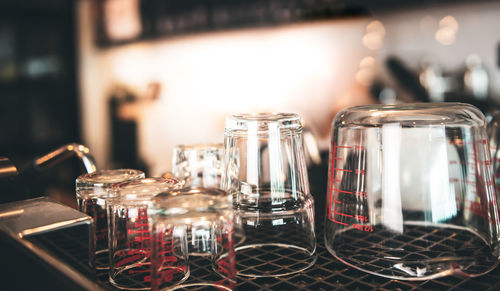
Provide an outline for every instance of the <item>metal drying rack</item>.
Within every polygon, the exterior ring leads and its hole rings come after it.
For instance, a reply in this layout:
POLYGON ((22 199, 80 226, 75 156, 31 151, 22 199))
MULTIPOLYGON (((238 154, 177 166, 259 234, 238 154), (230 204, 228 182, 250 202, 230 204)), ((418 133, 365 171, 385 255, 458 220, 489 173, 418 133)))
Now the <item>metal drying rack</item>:
MULTIPOLYGON (((323 237, 323 223, 317 223, 317 260, 314 266, 300 273, 288 276, 260 278, 238 278, 237 290, 400 290, 404 291, 415 290, 500 290, 500 266, 486 275, 475 278, 464 278, 452 276, 426 281, 399 281, 368 274, 343 264, 333 257, 325 248, 323 237)), ((295 259, 284 252, 279 254, 272 253, 255 256, 251 253, 239 255, 238 262, 240 268, 261 263, 266 263, 277 266, 295 259)), ((209 260, 205 257, 191 257, 190 262, 191 275, 186 283, 193 283, 206 281, 211 274, 209 260)), ((394 242, 407 246, 414 244, 417 247, 423 236, 432 234, 419 233, 414 231, 394 242)), ((460 241, 460 237, 455 236, 447 237, 434 237, 433 245, 439 244, 446 248, 452 243, 467 244, 467 242, 460 241)), ((98 278, 111 290, 117 290, 107 282, 107 272, 99 271, 98 278)), ((141 282, 136 282, 138 287, 143 286, 141 282)), ((379 240, 388 239, 380 236, 379 240)), ((362 255, 363 251, 356 252, 362 255)), ((372 262, 375 266, 378 262, 372 262)))

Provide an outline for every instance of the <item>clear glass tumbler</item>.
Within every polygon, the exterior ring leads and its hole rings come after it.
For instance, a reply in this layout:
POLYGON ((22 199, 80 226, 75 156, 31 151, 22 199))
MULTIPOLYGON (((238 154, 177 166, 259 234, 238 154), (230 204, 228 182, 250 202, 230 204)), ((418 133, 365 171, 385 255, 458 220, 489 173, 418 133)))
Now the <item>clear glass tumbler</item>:
POLYGON ((233 233, 233 214, 232 197, 222 190, 211 188, 184 188, 179 190, 174 190, 160 194, 154 198, 155 213, 153 217, 154 223, 153 229, 154 235, 153 258, 152 262, 153 274, 153 290, 177 289, 214 290, 233 290, 236 284, 236 271, 233 233), (206 263, 207 267, 202 270, 197 270, 196 274, 181 284, 172 278, 183 272, 177 266, 177 256, 175 256, 175 249, 170 249, 162 246, 172 244, 172 236, 177 232, 185 232, 192 228, 196 225, 203 225, 203 229, 208 229, 209 233, 204 243, 211 245, 209 257, 198 258, 198 264, 206 263))
POLYGON ((184 187, 198 186, 219 188, 220 186, 222 171, 222 161, 224 153, 224 149, 223 144, 196 144, 194 145, 179 145, 174 148, 173 155, 172 176, 182 182, 184 187))
POLYGON ((330 152, 329 180, 325 226, 325 243, 328 250, 343 263, 371 274, 399 280, 426 280, 448 275, 478 276, 487 273, 497 265, 500 257, 499 240, 499 217, 492 173, 492 163, 488 146, 484 116, 476 107, 460 103, 419 103, 413 104, 364 106, 348 108, 337 115, 332 126, 332 140, 330 152))
MULTIPOLYGON (((220 144, 205 144, 183 145, 176 146, 173 151, 173 159, 172 176, 180 181, 184 187, 191 187, 195 190, 197 187, 212 188, 221 188, 221 179, 223 168, 224 147, 222 143, 220 144)), ((210 245, 205 243, 207 235, 210 231, 201 225, 191 225, 188 231, 189 255, 210 255, 210 245)), ((243 230, 241 228, 240 218, 235 215, 235 230, 234 235, 236 244, 241 244, 245 238, 243 230)))
POLYGON ((262 113, 235 115, 226 119, 225 138, 225 168, 222 185, 224 189, 233 196, 233 203, 241 222, 247 239, 236 248, 238 274, 242 276, 261 277, 289 275, 304 270, 313 265, 316 259, 316 244, 314 226, 314 203, 309 188, 302 136, 302 125, 298 115, 283 113, 262 113))
MULTIPOLYGON (((500 193, 500 111, 497 111, 491 114, 491 119, 487 126, 487 134, 488 134, 490 150, 492 162, 496 193, 499 195, 500 193)), ((498 195, 497 197, 497 202, 500 203, 498 195)))
MULTIPOLYGON (((153 178, 146 178, 117 184, 113 186, 110 193, 112 197, 108 199, 108 216, 110 220, 109 245, 110 261, 109 281, 115 288, 131 290, 147 290, 151 288, 151 248, 152 212, 151 208, 153 197, 160 193, 181 187, 180 182, 175 179, 153 178)), ((178 262, 179 266, 187 266, 187 250, 179 253, 178 262)), ((174 245, 173 248, 184 250, 183 245, 174 245)), ((183 237, 174 241, 180 243, 187 239, 183 237)))
POLYGON ((109 269, 108 234, 108 223, 106 205, 106 201, 109 195, 108 190, 115 184, 127 181, 141 179, 146 176, 142 171, 130 169, 118 169, 114 170, 103 170, 96 172, 79 176, 76 180, 76 198, 79 211, 83 212, 94 219, 95 240, 94 244, 95 252, 95 265, 96 269, 101 270, 109 269))

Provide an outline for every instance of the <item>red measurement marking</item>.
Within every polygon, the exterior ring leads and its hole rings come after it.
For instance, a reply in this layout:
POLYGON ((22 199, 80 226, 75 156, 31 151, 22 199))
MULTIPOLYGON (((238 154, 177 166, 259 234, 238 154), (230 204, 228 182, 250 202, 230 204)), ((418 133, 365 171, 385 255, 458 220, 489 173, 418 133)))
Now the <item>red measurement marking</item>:
POLYGON ((355 215, 354 218, 356 220, 358 220, 362 222, 366 222, 368 221, 367 216, 361 215, 355 215))
POLYGON ((485 139, 481 140, 479 140, 478 143, 481 144, 486 144, 489 142, 485 139))
POLYGON ((351 194, 353 194, 353 192, 347 191, 336 189, 332 189, 332 191, 344 193, 351 194))
POLYGON ((333 170, 341 171, 346 172, 352 172, 352 170, 343 169, 335 168, 333 170))
MULTIPOLYGON (((335 220, 332 214, 331 203, 329 206, 329 212, 328 219, 336 223, 347 226, 349 224, 335 220)), ((342 202, 335 200, 333 200, 333 203, 339 203, 341 204, 342 202)))
POLYGON ((354 149, 363 150, 363 146, 357 145, 356 146, 355 144, 354 149))
POLYGON ((140 254, 136 254, 138 255, 133 255, 117 262, 116 265, 118 267, 122 266, 123 265, 128 264, 128 263, 136 261, 144 257, 144 255, 140 254))
MULTIPOLYGON (((331 173, 328 173, 331 175, 329 189, 332 189, 333 187, 333 182, 335 175, 336 159, 335 161, 336 155, 336 149, 335 151, 336 146, 335 143, 332 143, 332 152, 330 153, 332 158, 332 159, 330 162, 332 166, 331 173)), ((331 201, 333 197, 333 191, 330 191, 329 195, 327 198, 328 207, 329 211, 328 216, 330 216, 331 208, 331 201)))
POLYGON ((363 226, 358 224, 353 224, 352 227, 358 230, 363 231, 363 226))
POLYGON ((341 224, 346 226, 349 224, 341 222, 335 220, 331 218, 330 219, 330 220, 336 223, 341 224))
MULTIPOLYGON (((162 265, 171 266, 172 264, 177 262, 179 260, 174 256, 171 255, 169 256, 164 257, 162 261, 162 265)), ((172 252, 173 251, 168 252, 171 254, 172 252)))
POLYGON ((137 270, 129 269, 128 272, 130 274, 148 273, 152 272, 150 271, 152 270, 137 270))
POLYGON ((130 229, 127 231, 129 235, 134 234, 148 233, 150 231, 148 230, 140 230, 130 229))
POLYGON ((173 280, 175 274, 184 272, 183 267, 178 267, 176 268, 171 268, 158 271, 161 273, 159 274, 160 280, 160 284, 157 285, 159 285, 163 282, 169 282, 173 280))
POLYGON ((370 225, 363 226, 363 225, 356 224, 352 224, 352 227, 358 230, 368 232, 373 232, 373 227, 370 225))
POLYGON ((229 274, 231 273, 231 269, 234 269, 234 265, 231 265, 230 262, 229 262, 225 260, 220 260, 218 263, 218 269, 221 273, 225 274, 229 274))
MULTIPOLYGON (((335 179, 331 181, 335 182, 342 182, 342 180, 337 179, 335 179)), ((332 186, 333 186, 333 185, 332 184, 332 186)))
MULTIPOLYGON (((158 252, 159 255, 163 257, 164 257, 164 255, 170 255, 172 254, 172 250, 170 245, 170 249, 163 251, 158 252)), ((169 257, 167 256, 165 256, 165 258, 169 257)))
POLYGON ((342 213, 334 211, 333 212, 333 213, 339 215, 348 217, 352 217, 352 215, 342 213))
POLYGON ((485 209, 484 210, 480 203, 476 202, 470 201, 468 206, 465 206, 465 209, 470 211, 472 213, 477 216, 484 217, 486 218, 487 216, 485 209))
POLYGON ((491 160, 485 160, 487 161, 482 161, 478 162, 481 163, 487 166, 492 165, 492 161, 491 160))
POLYGON ((341 146, 338 145, 334 146, 334 149, 336 147, 337 148, 353 148, 350 146, 341 146))
POLYGON ((354 193, 355 195, 360 196, 364 198, 367 198, 366 192, 355 191, 354 193))
POLYGON ((475 182, 474 181, 466 180, 459 179, 455 178, 451 178, 448 180, 452 183, 456 183, 460 182, 472 185, 475 185, 475 182))
POLYGON ((364 170, 356 169, 355 172, 355 174, 359 174, 364 175, 366 172, 366 170, 364 170))
POLYGON ((149 240, 152 238, 148 236, 144 237, 136 237, 133 239, 137 242, 142 242, 148 240, 149 240))
POLYGON ((148 252, 144 250, 140 250, 134 249, 133 250, 119 251, 121 252, 120 256, 121 255, 124 253, 129 256, 132 255, 140 254, 141 255, 146 255, 147 253, 148 252))

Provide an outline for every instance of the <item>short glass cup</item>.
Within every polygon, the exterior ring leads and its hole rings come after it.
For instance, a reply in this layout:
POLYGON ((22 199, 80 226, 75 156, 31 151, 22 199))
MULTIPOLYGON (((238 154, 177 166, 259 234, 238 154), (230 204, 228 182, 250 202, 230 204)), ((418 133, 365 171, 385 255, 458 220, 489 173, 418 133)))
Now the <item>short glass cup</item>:
MULTIPOLYGON (((176 146, 173 151, 173 155, 172 176, 180 181, 184 187, 189 187, 194 188, 198 187, 211 188, 221 188, 221 179, 223 168, 224 148, 223 144, 205 143, 207 144, 181 145, 176 146)), ((207 237, 209 237, 210 229, 204 228, 202 224, 196 225, 192 224, 188 232, 189 255, 210 255, 210 244, 206 243, 207 237)), ((244 232, 241 228, 241 218, 235 215, 234 234, 236 244, 241 244, 245 238, 244 232)))
POLYGON ((109 191, 112 186, 118 183, 145 178, 145 174, 142 171, 130 169, 117 169, 113 170, 103 170, 79 176, 76 180, 76 197, 78 210, 93 218, 95 235, 94 247, 95 251, 95 268, 98 270, 104 270, 109 269, 108 234, 108 223, 106 206, 106 202, 109 195, 109 191))
MULTIPOLYGON (((109 281, 115 288, 131 290, 149 290, 151 286, 151 273, 152 221, 151 217, 152 213, 151 207, 153 197, 160 193, 181 187, 181 183, 175 179, 153 178, 147 178, 113 185, 110 193, 112 197, 108 199, 108 216, 110 220, 109 244, 110 260, 110 266, 109 281)), ((178 262, 179 266, 187 266, 188 255, 187 251, 179 253, 178 262)), ((173 249, 185 250, 180 244, 187 239, 182 237, 174 241, 173 249)))
POLYGON ((191 289, 198 290, 202 289, 231 290, 236 286, 236 271, 233 232, 233 214, 232 197, 222 190, 211 188, 185 188, 178 190, 174 190, 160 194, 154 198, 153 235, 154 240, 152 262, 153 274, 152 290, 158 290, 191 289), (181 280, 175 279, 182 276, 184 269, 179 269, 178 262, 178 256, 175 249, 164 245, 171 246, 175 240, 176 232, 178 237, 186 237, 185 232, 200 224, 210 232, 205 243, 210 245, 210 256, 197 258, 198 264, 206 264, 207 268, 180 284, 181 280))

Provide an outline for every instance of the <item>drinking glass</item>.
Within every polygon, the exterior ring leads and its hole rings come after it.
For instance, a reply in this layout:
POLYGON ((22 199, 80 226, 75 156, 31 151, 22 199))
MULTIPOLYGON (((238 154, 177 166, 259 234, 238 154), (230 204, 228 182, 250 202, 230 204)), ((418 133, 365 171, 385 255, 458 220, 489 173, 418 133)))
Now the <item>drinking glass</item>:
MULTIPOLYGON (((500 111, 496 111, 491 114, 491 119, 488 123, 487 128, 487 133, 489 141, 490 150, 492 162, 494 179, 495 183, 495 188, 497 195, 500 194, 500 111)), ((500 203, 498 195, 497 197, 497 202, 500 203)))
MULTIPOLYGON (((175 179, 153 178, 146 178, 117 184, 112 187, 108 201, 108 216, 110 220, 109 244, 110 256, 110 266, 109 281, 115 288, 131 290, 147 290, 151 288, 151 232, 152 224, 151 215, 153 214, 151 209, 153 197, 157 194, 182 187, 180 182, 175 179)), ((182 244, 186 237, 181 237, 173 239, 173 244, 167 247, 179 250, 176 263, 180 270, 187 267, 187 251, 182 244)), ((176 236, 183 233, 175 233, 176 236)))
POLYGON ((233 196, 233 203, 238 217, 240 217, 246 240, 236 248, 237 273, 242 276, 258 277, 283 276, 303 271, 313 265, 316 259, 316 244, 314 226, 314 202, 309 190, 307 172, 302 139, 302 125, 298 115, 287 113, 261 113, 234 115, 226 119, 225 136, 225 166, 222 184, 224 189, 233 196))
MULTIPOLYGON (((236 272, 233 233, 233 216, 232 197, 222 190, 211 188, 185 188, 178 190, 174 190, 160 194, 155 197, 153 206, 155 210, 153 230, 154 238, 152 267, 153 269, 153 290, 196 289, 232 290, 236 283, 236 272), (177 281, 171 279, 181 272, 176 265, 177 261, 174 250, 163 246, 172 244, 172 236, 178 233, 185 233, 190 229, 194 229, 196 225, 203 225, 202 229, 208 229, 209 233, 203 243, 210 244, 210 257, 203 257, 198 259, 198 264, 206 263, 207 267, 197 271, 196 275, 181 284, 177 281)), ((184 234, 179 237, 186 237, 184 234)))
MULTIPOLYGON (((181 145, 176 146, 173 151, 173 161, 172 176, 182 182, 184 187, 192 187, 196 190, 196 187, 217 188, 221 188, 221 179, 223 167, 224 147, 222 143, 218 144, 209 143, 207 144, 181 145)), ((206 239, 209 235, 210 229, 205 228, 201 225, 191 225, 188 231, 189 255, 210 255, 210 244, 206 244, 206 239)), ((235 221, 234 226, 234 235, 235 244, 241 244, 245 238, 243 230, 241 228, 240 217, 234 216, 235 221)))
POLYGON ((458 103, 416 103, 412 104, 363 106, 349 108, 339 113, 332 124, 327 212, 325 223, 325 244, 330 253, 343 263, 371 274, 399 280, 426 280, 448 275, 477 276, 484 274, 496 267, 500 258, 499 237, 499 217, 492 173, 492 163, 485 128, 485 118, 478 109, 470 105, 458 103))
POLYGON ((115 170, 104 170, 79 176, 76 180, 76 198, 79 211, 83 212, 93 218, 94 223, 95 239, 94 245, 95 253, 95 268, 99 270, 109 269, 108 234, 108 223, 106 207, 106 202, 109 194, 108 192, 113 185, 127 181, 141 179, 146 176, 142 171, 130 169, 117 169, 115 170))
POLYGON ((172 176, 182 182, 184 187, 193 186, 212 187, 219 188, 222 171, 222 161, 224 149, 222 144, 196 144, 194 145, 179 145, 174 148, 173 153, 173 159, 172 176))

